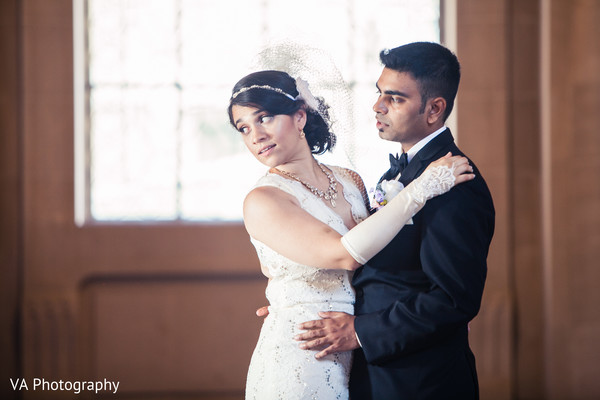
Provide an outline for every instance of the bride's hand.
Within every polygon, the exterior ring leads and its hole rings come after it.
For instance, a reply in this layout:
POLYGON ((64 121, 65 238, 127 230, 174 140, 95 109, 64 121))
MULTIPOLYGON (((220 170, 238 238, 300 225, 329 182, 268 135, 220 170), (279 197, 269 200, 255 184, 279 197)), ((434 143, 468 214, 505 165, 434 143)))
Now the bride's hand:
POLYGON ((473 168, 469 163, 468 158, 461 156, 452 156, 451 152, 448 152, 446 155, 435 161, 429 164, 426 170, 439 166, 445 166, 451 169, 456 179, 455 185, 474 179, 473 168))

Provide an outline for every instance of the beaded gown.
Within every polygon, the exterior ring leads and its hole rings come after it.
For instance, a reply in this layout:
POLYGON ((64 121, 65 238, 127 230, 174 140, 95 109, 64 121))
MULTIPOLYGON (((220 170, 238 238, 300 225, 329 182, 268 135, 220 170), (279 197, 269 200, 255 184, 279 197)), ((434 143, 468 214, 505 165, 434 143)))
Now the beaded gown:
MULTIPOLYGON (((355 294, 351 284, 351 272, 344 270, 329 270, 298 264, 277 253, 256 239, 251 238, 262 266, 267 269, 271 277, 266 289, 266 296, 269 302, 269 315, 265 318, 256 347, 252 356, 247 378, 246 399, 266 400, 275 399, 293 400, 308 399, 348 399, 348 381, 352 359, 352 352, 334 354, 318 360, 314 357, 317 351, 303 350, 298 347, 299 343, 292 338, 302 332, 296 327, 299 323, 319 318, 318 311, 341 311, 353 314, 355 294)), ((341 217, 325 204, 323 200, 310 192, 299 182, 290 180, 278 175, 269 173, 260 179, 256 186, 274 186, 296 197, 303 209, 342 235, 348 231, 341 217)), ((353 219, 358 223, 368 216, 361 192, 346 169, 331 166, 334 176, 343 187, 343 196, 351 206, 353 219)))

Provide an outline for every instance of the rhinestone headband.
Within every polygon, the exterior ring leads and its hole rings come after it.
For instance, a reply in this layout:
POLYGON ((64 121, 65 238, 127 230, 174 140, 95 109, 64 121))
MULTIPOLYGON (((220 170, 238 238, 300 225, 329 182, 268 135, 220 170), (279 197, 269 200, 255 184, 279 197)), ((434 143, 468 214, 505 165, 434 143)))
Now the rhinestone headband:
POLYGON ((268 85, 252 85, 247 87, 243 87, 233 94, 230 101, 234 99, 242 93, 254 89, 261 89, 270 90, 281 94, 294 101, 303 100, 309 110, 311 110, 317 113, 322 117, 324 121, 328 121, 329 117, 327 113, 323 108, 326 110, 326 106, 322 106, 309 89, 308 82, 300 78, 295 79, 296 89, 298 91, 299 95, 295 97, 279 88, 268 85))
POLYGON ((251 85, 253 86, 244 87, 239 90, 232 95, 232 99, 234 99, 240 94, 247 91, 254 89, 264 89, 274 91, 283 95, 289 98, 290 99, 295 101, 296 99, 295 97, 287 93, 281 89, 267 85, 251 85))

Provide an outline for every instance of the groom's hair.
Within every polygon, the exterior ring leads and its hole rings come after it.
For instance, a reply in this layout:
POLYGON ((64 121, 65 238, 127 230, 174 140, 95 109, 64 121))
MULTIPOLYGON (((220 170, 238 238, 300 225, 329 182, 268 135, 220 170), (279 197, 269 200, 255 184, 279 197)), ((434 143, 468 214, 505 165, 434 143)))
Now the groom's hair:
POLYGON ((460 64, 455 54, 445 47, 439 44, 431 42, 416 42, 394 48, 381 51, 380 60, 386 68, 408 73, 417 81, 422 99, 422 107, 421 112, 423 112, 427 100, 434 97, 443 97, 446 101, 446 109, 444 115, 444 122, 452 111, 460 80, 460 64))

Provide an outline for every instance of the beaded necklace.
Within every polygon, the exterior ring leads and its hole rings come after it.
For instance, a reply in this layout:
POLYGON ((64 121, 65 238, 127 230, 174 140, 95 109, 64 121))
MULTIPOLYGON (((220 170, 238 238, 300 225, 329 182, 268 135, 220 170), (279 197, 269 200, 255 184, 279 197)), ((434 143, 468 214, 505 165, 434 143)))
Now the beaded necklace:
POLYGON ((286 171, 281 170, 277 168, 273 168, 280 173, 290 178, 299 182, 303 185, 308 189, 315 195, 320 198, 330 201, 332 207, 336 207, 337 189, 337 182, 332 174, 331 174, 324 169, 320 163, 316 163, 324 174, 325 174, 329 181, 329 185, 327 191, 325 192, 315 187, 309 183, 304 181, 295 175, 286 171))

